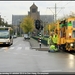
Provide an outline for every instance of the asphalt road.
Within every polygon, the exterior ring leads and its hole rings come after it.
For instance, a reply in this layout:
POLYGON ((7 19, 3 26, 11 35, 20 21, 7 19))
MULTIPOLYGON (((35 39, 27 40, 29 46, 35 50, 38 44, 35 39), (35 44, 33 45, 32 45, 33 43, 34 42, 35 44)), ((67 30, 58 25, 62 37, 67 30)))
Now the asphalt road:
POLYGON ((17 37, 19 38, 15 38, 14 41, 13 45, 9 47, 0 47, 0 72, 75 72, 75 56, 71 54, 63 52, 51 53, 50 53, 47 51, 39 51, 35 49, 32 49, 29 41, 28 40, 24 40, 23 37, 17 37))

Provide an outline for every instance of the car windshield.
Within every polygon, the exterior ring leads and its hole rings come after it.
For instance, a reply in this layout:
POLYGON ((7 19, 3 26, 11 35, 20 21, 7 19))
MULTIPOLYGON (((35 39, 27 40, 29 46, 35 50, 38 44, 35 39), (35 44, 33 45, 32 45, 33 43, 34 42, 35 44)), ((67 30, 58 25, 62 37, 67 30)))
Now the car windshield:
POLYGON ((26 34, 24 34, 24 36, 29 36, 26 34))

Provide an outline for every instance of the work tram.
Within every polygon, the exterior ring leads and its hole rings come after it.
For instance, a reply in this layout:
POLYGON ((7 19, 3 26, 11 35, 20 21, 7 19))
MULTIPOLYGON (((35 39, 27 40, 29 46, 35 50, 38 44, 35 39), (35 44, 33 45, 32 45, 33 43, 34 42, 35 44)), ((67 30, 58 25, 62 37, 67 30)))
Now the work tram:
POLYGON ((71 50, 75 51, 75 18, 71 17, 70 17, 66 19, 61 21, 57 21, 56 24, 56 28, 54 30, 55 34, 56 32, 58 36, 58 41, 57 46, 58 44, 59 49, 70 51, 73 51, 71 50))

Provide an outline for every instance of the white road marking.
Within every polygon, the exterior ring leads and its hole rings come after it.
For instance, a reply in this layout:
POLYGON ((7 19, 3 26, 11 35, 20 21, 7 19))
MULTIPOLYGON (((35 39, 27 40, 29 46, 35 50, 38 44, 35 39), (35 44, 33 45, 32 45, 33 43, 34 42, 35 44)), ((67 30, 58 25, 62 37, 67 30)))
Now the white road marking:
POLYGON ((22 48, 26 50, 31 50, 30 47, 24 47, 26 48, 20 47, 15 48, 17 47, 2 47, 0 51, 3 50, 9 50, 7 49, 11 50, 15 50, 13 49, 17 50, 21 50, 22 48))
POLYGON ((15 45, 18 41, 17 39, 16 43, 15 41, 14 43, 15 45))
POLYGON ((11 47, 8 49, 14 49, 16 47, 11 47))
POLYGON ((21 50, 22 48, 23 47, 18 47, 17 50, 21 50))
POLYGON ((30 48, 29 47, 25 47, 25 50, 29 50, 30 48))
POLYGON ((5 47, 4 47, 0 49, 2 49, 3 50, 7 48, 5 47))

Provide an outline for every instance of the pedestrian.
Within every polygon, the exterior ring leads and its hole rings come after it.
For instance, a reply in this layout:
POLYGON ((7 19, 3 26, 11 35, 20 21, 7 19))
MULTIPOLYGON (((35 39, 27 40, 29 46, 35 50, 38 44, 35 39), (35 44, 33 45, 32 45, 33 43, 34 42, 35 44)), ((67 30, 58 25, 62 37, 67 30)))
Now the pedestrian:
MULTIPOLYGON (((51 31, 49 38, 48 37, 48 42, 47 42, 49 46, 49 49, 48 51, 49 53, 52 47, 50 46, 53 45, 53 39, 52 41, 53 35, 53 33, 51 31)), ((53 50, 53 49, 52 48, 52 50, 53 50)))
POLYGON ((51 46, 49 45, 53 44, 53 39, 52 41, 53 34, 51 32, 50 35, 48 39, 48 45, 51 46))

